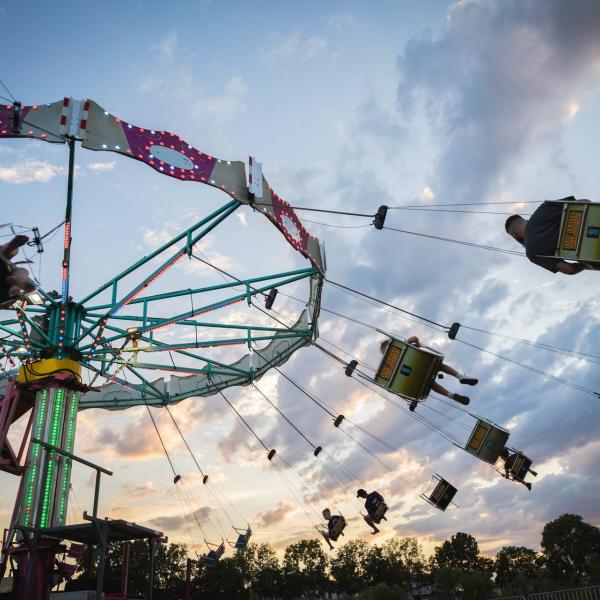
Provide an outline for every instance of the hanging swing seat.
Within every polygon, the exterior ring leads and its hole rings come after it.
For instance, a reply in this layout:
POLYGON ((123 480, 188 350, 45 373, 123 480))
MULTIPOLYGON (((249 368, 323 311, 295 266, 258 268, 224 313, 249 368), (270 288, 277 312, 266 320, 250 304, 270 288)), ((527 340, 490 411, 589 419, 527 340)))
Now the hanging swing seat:
POLYGON ((442 511, 445 511, 446 509, 452 501, 458 489, 456 488, 442 477, 436 474, 433 479, 437 482, 433 490, 430 495, 422 494, 420 496, 432 505, 442 511))
POLYGON ((337 541, 340 535, 344 536, 343 532, 347 525, 347 522, 343 516, 339 515, 339 518, 331 529, 328 528, 329 532, 329 538, 333 541, 337 541))
POLYGON ((205 566, 210 567, 214 567, 220 558, 224 553, 225 549, 225 545, 223 541, 219 545, 206 542, 209 549, 209 552, 202 557, 202 562, 205 566))
POLYGON ((563 211, 559 233, 559 241, 555 257, 589 264, 596 267, 600 267, 600 203, 575 202, 563 202, 563 211))
POLYGON ((389 508, 385 501, 383 501, 378 504, 377 508, 372 512, 368 514, 377 525, 383 520, 387 520, 385 516, 389 508))
POLYGON ((378 369, 375 376, 375 383, 392 392, 417 401, 423 400, 428 396, 444 358, 443 354, 424 346, 418 347, 391 336, 378 369))
POLYGON ((249 525, 246 530, 240 529, 233 527, 234 530, 238 536, 237 540, 233 546, 235 549, 240 550, 246 549, 250 538, 252 534, 252 531, 249 525))
POLYGON ((478 419, 476 424, 464 449, 484 461, 493 464, 497 461, 502 450, 505 446, 510 434, 507 430, 485 419, 472 415, 478 419))
POLYGON ((509 468, 509 472, 513 479, 520 482, 524 482, 526 476, 531 466, 533 461, 526 456, 521 452, 517 451, 511 458, 511 463, 509 468))

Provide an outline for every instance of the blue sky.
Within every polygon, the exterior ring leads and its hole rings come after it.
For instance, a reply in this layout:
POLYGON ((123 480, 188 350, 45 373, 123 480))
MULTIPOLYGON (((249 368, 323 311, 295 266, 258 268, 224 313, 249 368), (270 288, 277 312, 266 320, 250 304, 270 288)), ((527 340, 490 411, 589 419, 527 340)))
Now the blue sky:
MULTIPOLYGON (((131 123, 175 132, 206 153, 235 161, 257 156, 273 188, 286 200, 301 205, 372 212, 381 204, 506 201, 523 213, 534 202, 571 195, 598 200, 600 193, 597 165, 600 86, 599 10, 594 2, 462 2, 383 2, 373 6, 355 2, 256 3, 179 2, 105 3, 102 8, 34 3, 26 29, 10 26, 19 16, 14 4, 0 2, 1 49, 6 58, 0 77, 25 104, 51 102, 66 96, 91 99, 131 123)), ((448 361, 477 375, 482 383, 472 390, 472 409, 513 429, 511 440, 537 460, 539 475, 532 492, 505 481, 404 414, 342 376, 340 369, 314 348, 300 350, 283 369, 316 394, 403 451, 401 456, 372 448, 424 490, 428 479, 425 464, 459 486, 458 509, 444 514, 431 511, 407 488, 335 431, 326 417, 276 375, 265 376, 260 386, 309 434, 361 478, 344 486, 310 458, 310 450, 248 390, 231 391, 231 397, 300 476, 288 474, 307 497, 313 513, 330 503, 352 519, 350 537, 368 535, 358 518, 351 491, 357 487, 378 487, 390 500, 393 517, 376 544, 392 532, 418 536, 428 549, 457 530, 470 531, 490 552, 507 543, 538 546, 540 525, 564 512, 576 512, 598 525, 600 515, 594 493, 600 483, 600 446, 594 426, 600 416, 599 401, 349 297, 326 285, 323 305, 407 336, 414 332, 447 353, 448 361)), ((326 242, 329 276, 430 318, 543 341, 553 345, 598 355, 598 274, 585 272, 574 279, 550 274, 519 258, 373 229, 336 229, 310 224, 308 229, 326 242)), ((120 156, 78 149, 74 212, 73 292, 81 295, 224 201, 217 191, 163 177, 143 165, 120 156)), ((310 534, 310 522, 284 483, 218 398, 186 400, 174 409, 202 463, 217 485, 255 527, 258 539, 285 543, 310 534)), ((105 487, 103 512, 165 529, 172 540, 190 542, 169 469, 145 412, 135 409, 124 413, 82 412, 78 427, 77 452, 116 471, 105 487)), ((0 146, 1 221, 49 229, 63 219, 66 155, 64 147, 13 139, 0 146)), ((271 225, 247 209, 201 246, 211 260, 237 274, 258 274, 302 264, 271 225)), ((389 212, 389 226, 518 250, 502 230, 505 215, 389 212)), ((597 365, 464 331, 465 340, 596 390, 600 387, 597 365)), ((377 334, 324 313, 320 321, 321 335, 372 364, 377 362, 377 334)), ((217 507, 194 478, 194 467, 163 414, 158 414, 180 471, 186 474, 200 505, 217 507)), ((42 284, 50 289, 59 285, 60 233, 43 253, 42 284)), ((215 274, 183 264, 163 284, 180 288, 209 280, 215 274)), ((0 520, 7 522, 17 482, 2 474, 0 520)), ((88 473, 75 471, 73 506, 90 498, 88 473)), ((430 403, 440 424, 459 415, 432 397, 430 403)), ((352 226, 356 220, 320 215, 313 220, 352 226)), ((298 310, 281 299, 281 311, 298 310)))

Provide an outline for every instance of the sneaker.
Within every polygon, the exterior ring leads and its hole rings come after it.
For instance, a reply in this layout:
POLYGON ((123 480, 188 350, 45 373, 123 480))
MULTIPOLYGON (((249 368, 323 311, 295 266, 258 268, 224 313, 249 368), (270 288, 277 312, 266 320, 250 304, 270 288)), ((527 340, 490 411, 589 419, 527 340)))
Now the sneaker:
POLYGON ((532 484, 529 482, 524 482, 524 484, 527 488, 530 492, 532 488, 532 484))
POLYGON ((474 386, 478 383, 478 379, 466 376, 459 379, 460 383, 465 385, 474 386))
POLYGON ((453 394, 453 400, 454 400, 461 404, 466 405, 464 406, 469 405, 470 401, 469 397, 458 394, 453 394))
POLYGON ((418 404, 418 402, 417 401, 413 401, 409 406, 409 410, 412 412, 414 412, 418 404))

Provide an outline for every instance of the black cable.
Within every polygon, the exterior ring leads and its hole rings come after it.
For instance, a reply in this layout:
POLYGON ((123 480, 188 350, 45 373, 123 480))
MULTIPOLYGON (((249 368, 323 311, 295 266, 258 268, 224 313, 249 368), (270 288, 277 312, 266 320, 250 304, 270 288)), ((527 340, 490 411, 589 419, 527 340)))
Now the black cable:
MULTIPOLYGON (((285 205, 285 208, 296 210, 300 210, 314 212, 320 212, 330 214, 337 214, 341 215, 363 217, 374 218, 376 214, 371 214, 351 212, 333 210, 323 209, 311 207, 301 207, 297 206, 285 205)), ((273 208, 273 204, 267 203, 253 202, 250 206, 265 206, 273 208)))
POLYGON ((302 223, 308 223, 335 228, 348 229, 354 229, 370 227, 373 225, 371 223, 367 224, 351 226, 333 224, 331 223, 325 223, 306 219, 302 219, 302 223))
POLYGON ((590 389, 570 381, 560 378, 529 365, 524 364, 505 356, 498 354, 486 349, 456 337, 456 341, 506 361, 524 368, 562 384, 587 394, 600 398, 600 392, 596 392, 590 389))
POLYGON ((303 432, 282 412, 264 393, 253 381, 252 385, 261 395, 288 423, 314 450, 318 447, 309 440, 303 432))
POLYGON ((438 326, 447 331, 449 327, 435 321, 426 318, 401 308, 369 295, 344 285, 326 278, 326 281, 337 287, 356 294, 374 301, 380 304, 409 315, 434 325, 438 326))
POLYGON ((501 253, 523 257, 527 257, 524 253, 512 250, 494 247, 492 246, 457 240, 429 234, 419 233, 401 229, 385 226, 384 225, 383 229, 420 237, 453 243, 501 253))
POLYGON ((162 437, 160 433, 157 425, 149 407, 145 399, 145 396, 142 395, 144 399, 144 403, 146 407, 156 432, 159 439, 164 452, 172 470, 174 477, 177 477, 178 475, 175 469, 169 454, 163 441, 162 437))
POLYGON ((18 102, 17 101, 15 97, 5 83, 0 79, 0 85, 5 89, 8 94, 12 98, 14 102, 18 102))
POLYGON ((179 434, 187 449, 195 464, 203 478, 206 477, 200 466, 195 456, 178 424, 173 415, 167 403, 165 407, 169 415, 179 434))
POLYGON ((269 453, 270 449, 255 432, 252 428, 240 413, 236 409, 232 403, 228 400, 221 389, 217 390, 223 398, 230 407, 247 428, 265 449, 266 449, 269 453))
POLYGON ((419 208, 425 206, 429 207, 466 206, 494 205, 528 204, 536 204, 540 201, 502 201, 500 202, 485 202, 463 203, 447 203, 422 205, 415 205, 393 206, 388 207, 388 210, 395 210, 407 208, 419 208))
MULTIPOLYGON (((492 211, 461 210, 451 209, 435 208, 412 206, 407 206, 403 207, 393 207, 398 210, 417 211, 435 212, 448 213, 457 213, 480 214, 501 215, 505 215, 503 216, 514 214, 514 213, 503 211, 504 212, 492 211)), ((523 216, 530 216, 531 213, 519 213, 523 216)))

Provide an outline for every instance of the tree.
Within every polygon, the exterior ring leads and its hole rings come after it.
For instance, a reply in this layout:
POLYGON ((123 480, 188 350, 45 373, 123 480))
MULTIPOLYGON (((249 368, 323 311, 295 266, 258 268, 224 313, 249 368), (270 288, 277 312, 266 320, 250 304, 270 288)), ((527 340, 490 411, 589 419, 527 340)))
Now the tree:
POLYGON ((249 570, 252 592, 259 598, 271 598, 279 595, 279 590, 282 589, 282 574, 278 559, 273 548, 267 543, 263 544, 251 544, 246 550, 249 561, 249 570))
POLYGON ((367 571, 369 564, 369 558, 370 548, 368 544, 361 540, 353 540, 341 546, 335 557, 330 560, 330 572, 336 583, 337 590, 347 594, 353 594, 365 588, 368 584, 367 571))
POLYGON ((557 581, 564 584, 575 584, 589 579, 592 571, 590 560, 593 555, 600 552, 600 529, 584 521, 580 515, 564 514, 556 519, 547 523, 543 528, 541 545, 543 549, 545 563, 557 581))
POLYGON ((463 591, 462 596, 463 600, 487 600, 490 596, 494 586, 487 573, 478 571, 475 571, 467 573, 462 573, 460 577, 460 585, 463 591))
MULTIPOLYGON (((219 559, 213 567, 202 566, 198 572, 192 583, 192 596, 195 598, 218 598, 222 600, 246 600, 249 596, 249 591, 246 580, 246 574, 240 569, 240 565, 245 563, 239 561, 240 560, 237 552, 233 557, 227 557, 219 559)), ((173 595, 169 600, 180 597, 173 595)))
MULTIPOLYGON (((496 556, 495 562, 496 584, 505 590, 515 590, 517 587, 522 588, 524 582, 534 577, 538 568, 538 558, 536 552, 526 547, 506 546, 501 549, 496 556)), ((528 589, 519 589, 520 592, 527 593, 528 589)))
POLYGON ((402 587, 396 586, 390 586, 385 583, 380 583, 375 586, 366 590, 358 596, 357 600, 408 600, 409 596, 407 592, 402 587))
POLYGON ((459 585, 462 572, 457 568, 446 566, 442 566, 433 571, 433 590, 432 597, 436 600, 455 600, 459 585))
POLYGON ((285 551, 283 562, 284 594, 289 597, 315 592, 317 595, 327 587, 328 583, 326 572, 328 564, 328 559, 317 539, 299 541, 288 546, 285 551))
POLYGON ((480 556, 479 552, 478 543, 474 537, 466 533, 458 532, 440 546, 436 547, 432 561, 432 568, 448 567, 457 569, 463 572, 467 572, 479 571, 492 573, 493 565, 493 560, 480 556))

